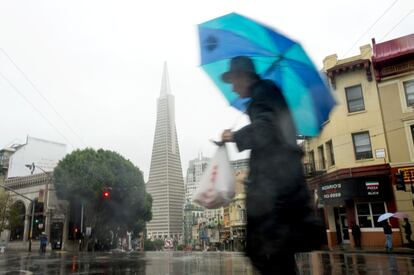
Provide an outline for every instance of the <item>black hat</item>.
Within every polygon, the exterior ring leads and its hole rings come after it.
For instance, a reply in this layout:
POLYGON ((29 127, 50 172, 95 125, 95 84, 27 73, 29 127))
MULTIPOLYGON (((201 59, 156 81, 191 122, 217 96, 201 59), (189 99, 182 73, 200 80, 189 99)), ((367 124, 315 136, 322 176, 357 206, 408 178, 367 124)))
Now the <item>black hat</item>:
POLYGON ((248 57, 246 56, 238 56, 233 58, 232 58, 230 62, 230 70, 222 74, 222 80, 227 83, 229 83, 233 74, 242 72, 243 73, 249 73, 255 75, 257 75, 253 61, 248 57))

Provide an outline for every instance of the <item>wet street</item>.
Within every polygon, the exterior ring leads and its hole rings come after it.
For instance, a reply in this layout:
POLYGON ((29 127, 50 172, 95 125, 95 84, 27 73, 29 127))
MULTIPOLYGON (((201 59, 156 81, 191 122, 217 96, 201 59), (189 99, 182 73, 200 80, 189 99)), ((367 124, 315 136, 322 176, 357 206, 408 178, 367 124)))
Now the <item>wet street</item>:
MULTIPOLYGON (((11 252, 6 254, 0 254, 0 274, 153 274, 157 275, 176 274, 255 274, 249 260, 240 253, 216 252, 178 252, 114 253, 93 253, 73 254, 68 252, 54 253, 47 253, 46 255, 11 252)), ((310 254, 302 254, 297 256, 297 263, 301 274, 410 274, 414 274, 414 257, 410 255, 398 255, 350 253, 315 252, 310 254)))

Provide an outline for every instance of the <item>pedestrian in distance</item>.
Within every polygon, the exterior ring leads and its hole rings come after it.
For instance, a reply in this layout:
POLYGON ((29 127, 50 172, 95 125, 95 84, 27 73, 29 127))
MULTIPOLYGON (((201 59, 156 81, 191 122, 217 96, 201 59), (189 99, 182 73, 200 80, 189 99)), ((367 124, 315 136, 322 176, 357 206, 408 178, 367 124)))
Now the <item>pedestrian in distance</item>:
POLYGON ((301 159, 302 152, 296 141, 296 131, 290 111, 280 89, 270 80, 263 80, 257 75, 253 62, 249 57, 239 56, 230 60, 230 69, 222 75, 222 81, 232 84, 234 92, 238 93, 241 98, 251 98, 246 111, 250 119, 250 124, 237 131, 224 130, 222 134, 222 142, 235 142, 239 151, 251 149, 248 178, 246 184, 247 225, 246 252, 255 267, 263 274, 296 274, 295 253, 319 248, 324 234, 322 223, 314 214, 314 210, 310 203, 310 195, 305 181, 301 159))
POLYGON ((46 248, 48 240, 47 235, 46 236, 45 232, 42 232, 40 236, 39 235, 40 245, 40 251, 41 253, 45 253, 46 252, 46 248))
POLYGON ((392 228, 389 222, 387 221, 385 221, 383 226, 383 230, 385 235, 385 247, 387 252, 391 252, 393 247, 392 232, 392 228))
POLYGON ((408 241, 408 245, 412 247, 413 245, 413 241, 411 239, 412 230, 411 229, 411 224, 409 222, 408 218, 404 218, 404 222, 405 222, 403 226, 404 228, 406 240, 408 241))
POLYGON ((352 225, 352 233, 354 241, 355 247, 357 248, 361 248, 361 231, 359 225, 354 222, 352 225))

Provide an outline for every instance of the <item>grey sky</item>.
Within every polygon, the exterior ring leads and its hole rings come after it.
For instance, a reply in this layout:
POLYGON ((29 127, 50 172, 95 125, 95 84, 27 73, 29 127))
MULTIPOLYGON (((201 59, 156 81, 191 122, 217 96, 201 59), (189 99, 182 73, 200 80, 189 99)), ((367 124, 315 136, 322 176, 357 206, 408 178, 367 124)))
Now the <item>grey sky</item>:
MULTIPOLYGON (((253 1, 223 0, 195 1, 83 1, 38 1, 2 0, 0 4, 0 46, 26 74, 75 131, 76 136, 35 91, 5 55, 0 50, 0 72, 63 134, 64 138, 54 129, 0 76, 0 111, 1 117, 0 148, 14 141, 24 142, 26 135, 66 143, 69 149, 89 147, 115 150, 131 160, 148 176, 155 125, 156 101, 160 91, 163 63, 167 60, 172 91, 176 101, 176 121, 183 168, 201 151, 209 157, 216 149, 207 141, 212 138, 218 138, 222 130, 235 124, 239 127, 246 122, 239 113, 231 109, 198 65, 199 60, 196 24, 234 11, 266 23, 300 41, 318 66, 320 67, 325 56, 335 53, 341 58, 361 35, 372 25, 395 0, 337 1, 327 0, 253 1)), ((347 55, 358 54, 358 46, 370 43, 372 36, 379 42, 412 33, 414 24, 414 11, 399 24, 400 20, 414 9, 414 2, 410 0, 399 0, 357 44, 347 55), (394 30, 384 37, 395 26, 394 30)), ((233 152, 231 158, 244 157, 233 152)))

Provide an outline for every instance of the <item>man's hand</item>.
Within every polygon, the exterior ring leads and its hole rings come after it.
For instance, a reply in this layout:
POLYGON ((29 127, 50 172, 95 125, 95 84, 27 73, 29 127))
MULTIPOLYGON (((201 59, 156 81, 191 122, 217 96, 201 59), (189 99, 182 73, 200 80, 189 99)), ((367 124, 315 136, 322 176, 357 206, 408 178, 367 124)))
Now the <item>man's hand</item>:
POLYGON ((227 129, 223 131, 222 136, 222 141, 225 142, 233 142, 233 132, 231 130, 227 129))

